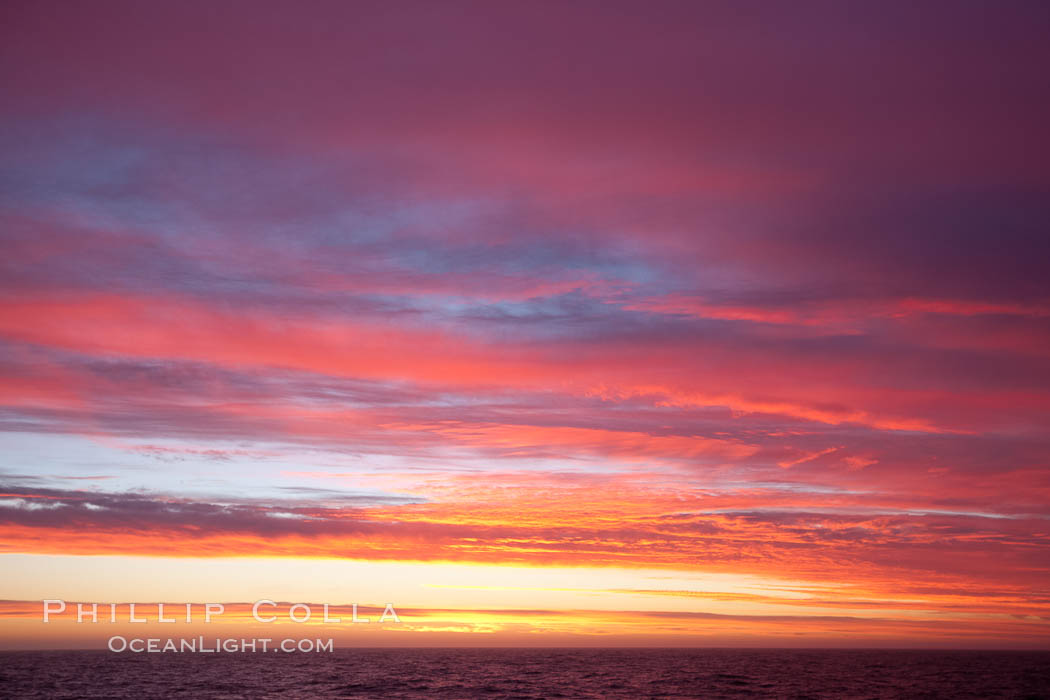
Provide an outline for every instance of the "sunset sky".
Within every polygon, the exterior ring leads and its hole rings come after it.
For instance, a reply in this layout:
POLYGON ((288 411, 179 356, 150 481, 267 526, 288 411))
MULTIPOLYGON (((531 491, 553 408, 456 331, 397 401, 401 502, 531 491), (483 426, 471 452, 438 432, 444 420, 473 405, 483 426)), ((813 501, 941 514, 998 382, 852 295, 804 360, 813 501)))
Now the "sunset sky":
POLYGON ((1027 2, 215 2, 4 1, 0 26, 0 647, 102 647, 115 626, 41 622, 41 599, 96 602, 227 602, 231 612, 205 633, 252 628, 238 603, 270 600, 397 608, 403 623, 333 628, 341 645, 653 645, 1050 647, 1050 10, 1027 2))

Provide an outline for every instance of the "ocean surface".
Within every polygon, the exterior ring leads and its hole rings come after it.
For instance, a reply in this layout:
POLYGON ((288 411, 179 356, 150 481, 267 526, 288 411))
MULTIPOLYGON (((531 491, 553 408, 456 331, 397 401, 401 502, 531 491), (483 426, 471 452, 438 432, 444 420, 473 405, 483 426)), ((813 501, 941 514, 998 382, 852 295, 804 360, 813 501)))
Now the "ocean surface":
POLYGON ((1050 652, 909 651, 899 650, 839 650, 479 649, 348 649, 318 654, 139 654, 86 651, 0 652, 0 698, 478 698, 836 698, 1050 698, 1050 652))

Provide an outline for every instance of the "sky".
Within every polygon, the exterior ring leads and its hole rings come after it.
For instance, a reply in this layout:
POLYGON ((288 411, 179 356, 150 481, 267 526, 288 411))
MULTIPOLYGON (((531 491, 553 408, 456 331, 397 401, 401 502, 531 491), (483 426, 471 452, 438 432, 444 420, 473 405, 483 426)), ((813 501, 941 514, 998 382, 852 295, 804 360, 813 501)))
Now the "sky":
POLYGON ((1050 647, 1050 72, 1050 9, 1037 2, 325 2, 14 2, 0 9, 0 648, 101 646, 113 627, 41 622, 41 599, 110 603, 228 603, 222 629, 249 629, 243 606, 257 599, 398 609, 403 622, 328 627, 347 646, 819 646, 1050 647))

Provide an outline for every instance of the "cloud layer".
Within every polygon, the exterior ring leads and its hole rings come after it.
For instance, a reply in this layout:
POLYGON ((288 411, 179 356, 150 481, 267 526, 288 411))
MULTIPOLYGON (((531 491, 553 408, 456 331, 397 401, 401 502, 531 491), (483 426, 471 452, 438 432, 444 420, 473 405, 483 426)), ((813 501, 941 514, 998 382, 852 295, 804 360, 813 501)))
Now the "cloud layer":
POLYGON ((1050 505, 1050 276, 1046 14, 1025 3, 884 3, 866 9, 816 1, 787 6, 665 2, 661 4, 321 3, 307 14, 286 3, 182 3, 161 7, 116 2, 88 9, 15 3, 4 9, 0 117, 0 430, 11 440, 0 507, 0 549, 7 552, 313 556, 647 567, 819 576, 875 606, 880 596, 952 586, 964 608, 1045 612, 1050 505))

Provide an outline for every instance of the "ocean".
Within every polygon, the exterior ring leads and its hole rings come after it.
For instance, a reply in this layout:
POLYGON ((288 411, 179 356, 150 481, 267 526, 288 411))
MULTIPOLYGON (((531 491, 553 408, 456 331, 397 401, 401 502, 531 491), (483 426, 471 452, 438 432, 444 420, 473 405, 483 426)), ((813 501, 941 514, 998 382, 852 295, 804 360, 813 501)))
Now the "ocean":
POLYGON ((1050 698, 1050 652, 996 651, 653 649, 346 649, 322 654, 247 653, 219 654, 116 654, 106 651, 50 651, 0 652, 0 697, 5 698, 490 698, 808 698, 812 699, 879 698, 1050 698))

